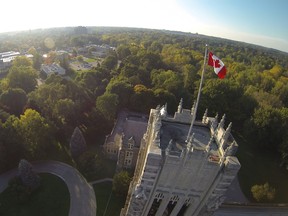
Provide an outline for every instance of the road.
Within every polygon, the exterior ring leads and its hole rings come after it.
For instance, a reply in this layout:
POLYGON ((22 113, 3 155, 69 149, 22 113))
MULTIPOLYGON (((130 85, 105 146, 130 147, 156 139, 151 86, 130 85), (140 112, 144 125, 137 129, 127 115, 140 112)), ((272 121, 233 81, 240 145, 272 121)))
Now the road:
POLYGON ((280 207, 268 207, 262 206, 264 207, 250 206, 228 206, 223 205, 212 215, 215 216, 287 216, 288 214, 288 208, 280 207))
MULTIPOLYGON (((88 184, 81 174, 74 168, 64 163, 55 161, 43 161, 37 162, 32 163, 34 171, 40 173, 50 173, 55 175, 61 178, 67 185, 70 195, 70 205, 69 216, 96 216, 96 199, 94 191, 90 184, 88 184)), ((0 193, 7 187, 9 179, 17 174, 17 169, 15 169, 0 175, 0 193)))

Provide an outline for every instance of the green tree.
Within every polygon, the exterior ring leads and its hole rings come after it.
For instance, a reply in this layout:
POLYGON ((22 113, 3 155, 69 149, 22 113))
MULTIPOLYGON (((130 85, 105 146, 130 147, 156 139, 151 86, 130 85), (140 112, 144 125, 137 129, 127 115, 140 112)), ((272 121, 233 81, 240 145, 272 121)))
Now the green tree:
POLYGON ((286 128, 288 124, 288 108, 277 109, 269 107, 261 107, 256 109, 253 115, 250 120, 245 127, 246 131, 246 135, 256 147, 263 147, 272 151, 277 152, 278 149, 279 151, 279 147, 285 139, 286 132, 286 128))
POLYGON ((76 49, 77 48, 73 48, 72 53, 73 57, 77 57, 78 53, 76 49))
POLYGON ((284 78, 282 82, 282 80, 278 80, 275 85, 275 87, 271 90, 272 94, 279 96, 279 97, 281 100, 284 106, 288 107, 288 81, 284 81, 286 80, 284 78))
POLYGON ((13 60, 12 67, 14 66, 15 67, 22 67, 20 66, 26 67, 30 67, 32 66, 32 62, 31 59, 28 58, 24 56, 20 56, 18 57, 17 57, 13 60))
POLYGON ((130 55, 131 55, 131 50, 130 52, 129 46, 121 44, 122 45, 118 46, 116 51, 118 56, 119 60, 123 60, 124 59, 130 55))
POLYGON ((33 107, 38 107, 42 114, 47 118, 54 121, 60 127, 69 123, 73 130, 78 123, 84 111, 88 110, 94 105, 93 101, 85 88, 72 80, 68 80, 64 79, 57 75, 52 75, 48 77, 45 83, 40 86, 34 91, 29 94, 29 104, 33 105, 33 107), (67 108, 66 113, 65 112, 64 107, 67 108))
POLYGON ((181 76, 177 73, 171 70, 168 70, 166 71, 162 69, 158 70, 154 70, 151 72, 151 76, 152 84, 153 84, 155 88, 161 88, 166 90, 174 94, 177 98, 181 97, 181 96, 183 92, 183 80, 181 76))
POLYGON ((151 108, 155 106, 154 101, 155 103, 155 98, 153 90, 146 87, 146 86, 138 84, 140 85, 134 85, 134 90, 133 94, 130 99, 130 107, 132 110, 148 113, 151 108))
POLYGON ((33 189, 35 189, 40 186, 40 177, 32 170, 32 166, 27 160, 23 159, 21 160, 20 161, 18 167, 19 176, 21 179, 23 184, 27 187, 33 189))
POLYGON ((153 41, 149 48, 147 49, 150 51, 160 53, 162 51, 163 45, 158 41, 153 41))
POLYGON ((128 172, 126 171, 122 171, 114 175, 113 179, 113 183, 112 190, 119 196, 126 197, 129 188, 130 180, 131 182, 131 177, 130 177, 128 172))
POLYGON ((20 119, 14 120, 13 125, 23 140, 23 144, 30 157, 35 158, 33 159, 46 157, 47 151, 53 146, 54 142, 54 128, 49 124, 47 120, 40 115, 37 111, 31 109, 27 109, 24 114, 20 116, 20 119))
POLYGON ((199 77, 197 73, 197 68, 194 66, 190 64, 183 66, 182 70, 183 72, 183 78, 184 88, 188 90, 191 94, 193 94, 195 87, 196 89, 195 83, 196 79, 200 78, 199 77))
POLYGON ((153 70, 154 69, 158 69, 163 68, 164 64, 162 60, 160 55, 155 53, 149 52, 147 53, 146 53, 142 56, 141 57, 140 61, 141 65, 149 71, 153 70))
POLYGON ((77 58, 77 59, 79 62, 83 62, 84 60, 83 56, 82 55, 78 55, 77 58))
POLYGON ((254 98, 261 107, 265 107, 270 108, 268 107, 280 108, 284 105, 283 104, 278 95, 275 95, 262 90, 261 88, 259 91, 259 89, 252 86, 251 86, 249 87, 248 87, 245 93, 249 95, 254 98))
POLYGON ((23 141, 22 137, 21 137, 16 129, 13 125, 14 121, 19 119, 14 116, 10 116, 5 122, 5 123, 0 122, 0 173, 9 169, 16 167, 20 159, 24 157, 24 146, 22 145, 23 141))
POLYGON ((38 53, 37 52, 34 56, 33 54, 33 66, 36 70, 40 70, 41 66, 41 65, 43 62, 44 61, 42 56, 38 53))
POLYGON ((256 185, 252 186, 251 191, 254 198, 257 202, 262 202, 273 201, 275 199, 276 191, 273 187, 269 185, 270 184, 266 182, 265 184, 261 185, 256 185))
POLYGON ((122 99, 120 100, 119 101, 119 108, 128 107, 130 98, 133 92, 133 88, 131 84, 129 83, 128 79, 120 79, 114 78, 116 79, 111 79, 111 80, 107 86, 106 89, 106 91, 113 94, 117 94, 119 99, 122 99))
POLYGON ((36 71, 30 66, 15 66, 11 67, 7 76, 9 88, 19 88, 23 89, 26 93, 28 93, 32 91, 36 88, 37 83, 36 78, 38 77, 36 71))
POLYGON ((79 156, 87 150, 87 147, 85 139, 81 130, 77 127, 74 130, 70 140, 70 149, 71 155, 74 159, 78 159, 79 156))
POLYGON ((107 86, 108 82, 107 80, 110 78, 109 72, 106 70, 102 68, 97 68, 96 70, 92 70, 87 72, 81 72, 77 73, 76 79, 75 79, 78 84, 83 87, 91 93, 95 98, 96 100, 96 97, 101 95, 104 94, 106 86, 107 86))
POLYGON ((96 101, 96 108, 102 113, 105 118, 109 120, 113 120, 114 119, 116 115, 117 109, 119 102, 118 95, 111 93, 106 92, 106 93, 101 96, 98 97, 96 101))
MULTIPOLYGON (((201 103, 199 103, 199 113, 204 113, 204 111, 207 107, 209 110, 209 112, 214 113, 221 112, 226 114, 229 120, 229 121, 233 121, 233 125, 239 128, 242 128, 242 125, 245 120, 249 119, 256 105, 250 97, 243 94, 243 89, 233 81, 227 79, 223 80, 217 79, 210 79, 206 80, 205 84, 202 90, 201 99, 201 103), (250 103, 243 104, 245 101, 250 103)), ((195 94, 199 92, 195 92, 195 94)))
POLYGON ((110 70, 114 69, 117 65, 118 61, 117 57, 114 55, 108 55, 101 64, 101 67, 105 68, 109 70, 110 70))
POLYGON ((79 170, 88 176, 89 176, 89 173, 96 173, 101 171, 102 167, 102 162, 97 154, 94 153, 90 151, 84 151, 79 157, 77 161, 77 164, 79 168, 79 170))
POLYGON ((31 47, 30 48, 28 51, 29 54, 33 55, 33 66, 36 70, 40 70, 41 65, 43 62, 43 58, 37 51, 34 47, 35 46, 31 47))
POLYGON ((75 108, 76 106, 73 100, 69 99, 70 98, 67 98, 63 99, 59 99, 56 103, 54 107, 53 114, 53 119, 57 119, 64 125, 66 125, 70 123, 74 123, 75 120, 76 110, 75 108))
POLYGON ((174 95, 166 90, 162 89, 156 89, 155 91, 154 89, 155 100, 155 104, 159 105, 163 105, 167 103, 167 108, 169 113, 171 113, 175 112, 178 105, 176 99, 175 95, 174 95))
POLYGON ((18 116, 23 113, 24 108, 27 102, 27 96, 24 90, 20 89, 8 89, 8 91, 3 92, 0 96, 0 103, 3 108, 8 112, 11 114, 17 115, 18 116))

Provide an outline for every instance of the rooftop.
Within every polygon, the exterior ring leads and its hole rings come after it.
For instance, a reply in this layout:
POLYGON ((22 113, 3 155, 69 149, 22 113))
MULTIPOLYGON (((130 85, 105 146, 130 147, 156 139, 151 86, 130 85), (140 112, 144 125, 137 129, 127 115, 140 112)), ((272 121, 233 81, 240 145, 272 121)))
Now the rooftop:
POLYGON ((58 65, 53 63, 54 64, 48 64, 50 65, 46 64, 47 65, 43 64, 41 66, 41 70, 45 72, 48 75, 54 73, 61 75, 65 75, 65 69, 58 65))
POLYGON ((117 121, 112 132, 107 138, 106 142, 113 142, 116 134, 122 134, 122 132, 125 136, 124 139, 124 143, 126 143, 125 140, 126 141, 133 136, 135 143, 136 146, 140 146, 142 137, 146 130, 147 126, 148 119, 147 115, 145 115, 137 113, 124 111, 121 111, 118 116, 117 121))
MULTIPOLYGON (((168 145, 171 144, 170 149, 170 153, 177 155, 180 155, 182 151, 187 145, 187 137, 190 126, 190 124, 177 122, 169 121, 162 119, 161 123, 162 125, 160 131, 160 146, 154 143, 150 147, 149 152, 160 155, 164 153, 162 152, 167 149, 168 145)), ((198 150, 202 151, 206 150, 206 148, 211 138, 210 130, 208 126, 196 121, 193 126, 191 134, 194 134, 192 145, 194 150, 198 150)), ((219 155, 219 150, 218 146, 214 140, 210 146, 210 155, 218 157, 219 155)))

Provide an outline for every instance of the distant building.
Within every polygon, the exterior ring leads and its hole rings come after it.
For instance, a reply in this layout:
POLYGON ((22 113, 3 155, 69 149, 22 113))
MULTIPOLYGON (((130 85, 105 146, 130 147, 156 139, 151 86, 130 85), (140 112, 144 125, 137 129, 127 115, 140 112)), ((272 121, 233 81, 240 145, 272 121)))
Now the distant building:
POLYGON ((12 59, 13 59, 20 55, 20 53, 19 52, 11 51, 7 51, 9 52, 4 52, 0 53, 0 59, 5 60, 3 59, 7 59, 7 62, 9 58, 12 59))
POLYGON ((82 26, 79 26, 74 28, 74 33, 76 34, 80 34, 78 35, 83 34, 87 34, 88 33, 88 29, 86 27, 82 26))
POLYGON ((147 116, 142 114, 123 111, 118 115, 117 121, 110 135, 107 136, 105 142, 103 146, 104 151, 107 156, 112 159, 117 160, 117 168, 126 168, 131 169, 135 168, 136 163, 141 142, 142 139, 147 127, 147 123, 148 119, 147 116))
POLYGON ((55 74, 63 76, 66 74, 66 70, 59 65, 54 63, 52 64, 42 64, 41 67, 41 72, 45 73, 47 76, 51 74, 55 74))
POLYGON ((87 50, 91 49, 92 50, 91 53, 94 57, 103 58, 105 58, 111 51, 115 51, 115 47, 111 47, 111 46, 105 44, 101 45, 89 44, 91 45, 87 45, 86 48, 87 50))
POLYGON ((0 53, 0 69, 6 69, 11 66, 12 62, 16 57, 20 56, 20 53, 19 52, 11 51, 7 51, 9 52, 4 52, 0 53))
POLYGON ((225 194, 240 169, 240 164, 235 155, 238 146, 231 133, 231 123, 224 129, 225 114, 219 123, 217 118, 207 117, 206 111, 201 121, 195 121, 191 131, 191 136, 188 137, 194 107, 190 110, 182 109, 182 99, 173 118, 167 115, 167 110, 166 106, 151 109, 147 129, 142 140, 133 179, 130 185, 125 206, 121 212, 121 216, 184 216, 207 216, 212 215, 219 207, 225 199, 225 194))

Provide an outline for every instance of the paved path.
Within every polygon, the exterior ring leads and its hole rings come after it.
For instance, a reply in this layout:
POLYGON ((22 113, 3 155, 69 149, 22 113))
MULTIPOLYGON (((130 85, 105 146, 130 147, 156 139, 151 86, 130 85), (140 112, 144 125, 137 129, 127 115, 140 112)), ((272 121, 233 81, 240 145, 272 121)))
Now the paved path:
POLYGON ((113 182, 113 179, 111 178, 106 178, 98 180, 94 181, 88 183, 91 185, 92 185, 100 183, 110 181, 108 182, 113 182))
POLYGON ((230 205, 223 205, 212 215, 215 216, 287 216, 288 214, 288 208, 286 207, 275 207, 255 206, 245 206, 241 205, 237 206, 230 205))
MULTIPOLYGON (((61 162, 53 161, 44 161, 42 162, 36 162, 32 163, 34 171, 40 173, 50 173, 55 175, 59 177, 64 180, 67 185, 70 195, 70 205, 69 216, 96 216, 96 199, 95 194, 93 189, 76 169, 67 164, 61 162)), ((7 187, 9 179, 17 174, 17 169, 15 169, 0 175, 0 193, 7 187)))

